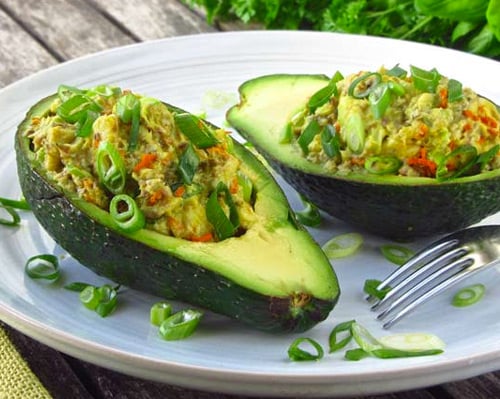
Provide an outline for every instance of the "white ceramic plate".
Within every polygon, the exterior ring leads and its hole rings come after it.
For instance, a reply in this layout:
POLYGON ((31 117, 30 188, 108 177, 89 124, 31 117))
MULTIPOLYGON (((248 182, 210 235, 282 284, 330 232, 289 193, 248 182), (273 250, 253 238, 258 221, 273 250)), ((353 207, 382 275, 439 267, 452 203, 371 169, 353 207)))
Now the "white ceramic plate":
MULTIPOLYGON (((50 287, 25 278, 22 267, 29 256, 45 252, 63 255, 62 267, 66 282, 81 281, 96 283, 104 281, 73 260, 47 236, 30 214, 25 213, 21 227, 14 229, 0 228, 0 318, 23 332, 52 347, 88 361, 140 377, 202 389, 245 394, 291 396, 325 396, 356 395, 420 387, 468 377, 500 368, 500 314, 497 307, 500 294, 500 274, 495 269, 474 278, 487 284, 487 293, 483 301, 473 308, 457 309, 449 305, 451 293, 446 293, 422 307, 412 316, 396 325, 390 333, 424 331, 437 334, 448 344, 443 355, 408 359, 380 360, 370 358, 357 362, 345 361, 342 353, 328 355, 319 362, 292 363, 287 358, 287 349, 295 335, 274 336, 250 330, 219 316, 208 314, 196 335, 184 341, 169 343, 161 340, 149 322, 149 308, 156 298, 128 289, 122 294, 120 307, 113 316, 103 319, 81 306, 76 295, 63 289, 50 287)), ((219 124, 223 121, 224 109, 202 103, 206 92, 229 93, 235 98, 238 85, 246 79, 269 73, 333 73, 338 69, 345 73, 385 66, 414 64, 424 68, 436 67, 442 73, 460 80, 500 104, 499 86, 493 83, 500 66, 498 62, 440 48, 385 39, 311 32, 242 32, 190 36, 145 43, 112 50, 60 65, 24 79, 0 91, 0 174, 2 181, 0 196, 17 198, 21 193, 17 182, 13 140, 15 129, 30 105, 56 90, 60 83, 86 87, 102 83, 114 84, 145 94, 158 97, 193 112, 206 111, 209 119, 219 124)), ((386 334, 363 299, 362 286, 365 278, 381 278, 395 268, 378 253, 378 246, 386 241, 365 234, 366 242, 362 251, 355 256, 334 263, 343 292, 339 303, 327 320, 305 334, 320 341, 325 347, 330 330, 336 323, 355 318, 377 336, 386 334)), ((311 231, 321 244, 333 235, 353 230, 339 221, 327 219, 322 228, 311 231)), ((286 187, 292 203, 297 207, 297 195, 286 187)), ((500 223, 500 213, 485 222, 500 223)), ((415 248, 423 243, 412 243, 415 248)))

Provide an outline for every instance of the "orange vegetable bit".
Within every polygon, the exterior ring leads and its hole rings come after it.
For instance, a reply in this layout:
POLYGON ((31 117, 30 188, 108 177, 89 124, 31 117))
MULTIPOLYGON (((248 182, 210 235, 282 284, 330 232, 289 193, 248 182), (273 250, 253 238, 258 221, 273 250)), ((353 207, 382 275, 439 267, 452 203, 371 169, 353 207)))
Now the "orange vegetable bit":
POLYGON ((152 206, 159 202, 164 196, 164 192, 160 189, 151 194, 151 195, 148 199, 147 204, 150 206, 152 206))
POLYGON ((441 88, 439 92, 439 96, 440 100, 439 105, 440 108, 447 108, 448 106, 448 92, 447 88, 441 88))
POLYGON ((419 152, 418 156, 409 158, 407 161, 407 164, 419 172, 420 175, 426 177, 436 177, 437 164, 433 161, 427 158, 427 150, 422 147, 419 152))
POLYGON ((194 242, 213 242, 214 240, 213 234, 210 232, 208 232, 200 236, 192 236, 190 240, 194 242))
POLYGON ((152 164, 156 161, 157 157, 157 155, 152 153, 146 153, 141 156, 141 160, 137 163, 133 169, 134 172, 138 172, 142 169, 147 168, 151 168, 152 164))
POLYGON ((174 191, 174 196, 177 197, 181 197, 185 194, 186 190, 185 186, 181 185, 174 191))
POLYGON ((238 192, 239 186, 238 178, 235 176, 231 181, 229 189, 231 194, 235 194, 238 192))

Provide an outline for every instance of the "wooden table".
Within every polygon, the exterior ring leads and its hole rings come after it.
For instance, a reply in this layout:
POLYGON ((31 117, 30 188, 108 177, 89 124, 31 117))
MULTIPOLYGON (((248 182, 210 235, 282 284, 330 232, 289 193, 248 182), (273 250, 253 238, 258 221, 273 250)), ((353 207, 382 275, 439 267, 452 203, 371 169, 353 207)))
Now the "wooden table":
MULTIPOLYGON (((178 0, 0 0, 0 88, 30 74, 61 62, 101 50, 143 41, 180 35, 216 31, 217 29, 206 24, 204 17, 190 10, 178 0)), ((84 362, 53 350, 25 336, 2 323, 13 342, 54 398, 60 399, 79 398, 107 398, 218 399, 243 398, 237 396, 196 391, 134 378, 84 362)), ((370 398, 419 399, 437 398, 442 399, 461 399, 500 398, 500 371, 473 378, 418 390, 375 396, 370 398)))

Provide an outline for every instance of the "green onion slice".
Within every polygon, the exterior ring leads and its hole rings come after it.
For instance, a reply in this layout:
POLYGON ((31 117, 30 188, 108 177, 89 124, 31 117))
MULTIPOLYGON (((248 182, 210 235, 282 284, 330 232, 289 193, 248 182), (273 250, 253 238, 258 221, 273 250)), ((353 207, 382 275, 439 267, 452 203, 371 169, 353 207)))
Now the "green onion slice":
POLYGON ((88 137, 90 136, 92 132, 93 124, 98 117, 100 115, 96 112, 91 110, 87 110, 87 111, 82 118, 78 121, 77 126, 76 136, 79 137, 88 137))
POLYGON ((483 170, 490 161, 496 157, 500 150, 500 144, 497 144, 485 152, 481 153, 478 157, 476 161, 476 163, 480 166, 480 170, 483 170))
POLYGON ((126 171, 124 162, 118 151, 114 145, 107 141, 104 141, 99 144, 96 155, 96 168, 100 182, 113 194, 119 194, 123 192, 126 182, 126 171))
POLYGON ((428 333, 416 332, 414 333, 400 333, 386 336, 379 338, 379 342, 387 349, 392 349, 407 352, 416 353, 431 350, 442 350, 445 348, 445 344, 438 336, 428 333))
POLYGON ((117 304, 117 290, 109 285, 107 284, 100 287, 89 285, 80 292, 79 297, 83 305, 89 309, 94 311, 102 317, 105 317, 112 313, 115 309, 117 304))
POLYGON ((133 198, 125 194, 120 194, 115 196, 114 196, 110 202, 109 209, 110 214, 117 226, 123 231, 128 233, 132 233, 141 229, 145 226, 146 221, 143 213, 133 198))
POLYGON ((175 122, 179 130, 190 140, 192 144, 199 148, 207 148, 218 144, 218 141, 204 121, 194 115, 187 113, 180 113, 174 115, 175 122))
POLYGON ((360 347, 360 348, 369 353, 370 353, 374 350, 383 348, 383 345, 363 326, 356 322, 353 322, 351 326, 351 330, 353 338, 360 347))
POLYGON ((75 94, 59 105, 56 112, 61 118, 67 122, 72 123, 76 123, 82 120, 86 115, 88 111, 97 112, 101 112, 101 107, 91 99, 85 95, 79 94, 75 94))
POLYGON ((353 336, 351 328, 355 320, 351 320, 349 321, 343 322, 336 325, 332 330, 329 336, 329 352, 331 353, 343 348, 351 341, 353 336), (348 334, 339 340, 338 335, 342 333, 342 334, 348 334))
POLYGON ((367 279, 364 284, 363 291, 369 295, 376 298, 381 299, 383 299, 388 292, 392 289, 389 285, 381 289, 378 288, 382 282, 381 280, 373 279, 367 279))
POLYGON ((480 301, 483 297, 485 293, 485 285, 477 283, 460 289, 453 297, 452 300, 452 305, 458 307, 464 307, 472 305, 480 301))
POLYGON ((181 156, 179 162, 177 171, 181 178, 184 184, 188 185, 192 184, 194 176, 195 176, 200 160, 192 144, 190 142, 187 147, 181 156))
POLYGON ((64 288, 70 291, 77 292, 81 292, 90 285, 90 284, 82 282, 73 282, 64 286, 64 288))
POLYGON ((15 200, 7 198, 0 197, 0 204, 4 205, 4 206, 16 209, 25 210, 31 210, 30 206, 24 198, 23 198, 19 200, 15 200))
POLYGON ((321 131, 321 142, 323 150, 328 157, 334 159, 338 163, 340 163, 342 159, 341 150, 341 145, 339 137, 334 126, 329 124, 321 131))
POLYGON ((450 79, 448 82, 448 102, 453 102, 460 101, 463 97, 463 93, 462 86, 461 82, 458 81, 454 79, 450 79))
POLYGON ((361 234, 352 232, 354 233, 349 233, 338 235, 332 238, 321 247, 329 259, 341 258, 353 255, 362 246, 363 242, 363 238, 361 234))
POLYGON ((57 93, 60 100, 63 102, 67 101, 69 98, 75 95, 85 95, 85 91, 73 86, 65 85, 59 85, 57 93))
POLYGON ((378 86, 382 79, 380 73, 376 72, 369 72, 353 80, 348 89, 348 95, 358 99, 366 98, 374 89, 378 86))
POLYGON ((279 144, 287 144, 291 143, 293 136, 293 124, 292 122, 288 122, 283 132, 280 136, 279 144))
POLYGON ((436 172, 436 179, 442 181, 459 177, 467 172, 477 161, 477 149, 471 145, 464 145, 457 148, 441 159, 441 160, 438 164, 436 172))
POLYGON ((380 175, 389 174, 393 174, 397 172, 403 163, 397 157, 391 156, 372 156, 367 158, 366 158, 364 166, 367 171, 372 174, 380 175))
POLYGON ((27 261, 25 265, 25 272, 30 278, 35 279, 43 279, 47 280, 54 281, 58 279, 60 275, 59 264, 58 258, 56 256, 49 254, 41 254, 30 257, 27 261))
POLYGON ((363 150, 365 146, 365 127, 362 115, 356 112, 349 115, 343 128, 346 143, 349 149, 355 154, 360 154, 363 150))
POLYGON ((407 74, 407 71, 399 66, 399 64, 396 65, 386 72, 387 74, 387 75, 396 77, 400 78, 404 78, 407 74))
POLYGON ((410 66, 410 68, 413 80, 413 85, 418 89, 425 92, 435 93, 440 80, 441 76, 438 71, 434 68, 428 71, 414 66, 410 66))
POLYGON ((158 302, 153 304, 150 310, 150 322, 154 325, 159 327, 166 319, 172 315, 172 305, 166 302, 158 302))
POLYGON ((311 227, 318 227, 321 223, 321 216, 319 211, 317 207, 306 198, 302 195, 300 195, 300 198, 305 207, 301 210, 294 213, 301 224, 311 227))
POLYGON ((390 89, 388 84, 379 84, 370 92, 368 98, 371 108, 373 114, 376 119, 381 119, 385 113, 390 104, 392 100, 392 92, 390 89))
POLYGON ((358 361, 362 359, 370 356, 370 353, 367 352, 361 348, 354 348, 356 349, 351 349, 345 352, 345 359, 352 361, 358 361))
POLYGON ((328 85, 320 89, 312 95, 309 99, 307 106, 310 113, 314 113, 315 110, 329 101, 332 96, 338 96, 337 82, 343 79, 343 76, 338 70, 333 76, 328 85))
POLYGON ((0 204, 0 209, 3 209, 10 217, 10 219, 4 218, 5 217, 0 217, 0 225, 11 227, 18 226, 20 223, 21 219, 18 213, 14 208, 0 204))
POLYGON ((380 246, 380 250, 384 257, 391 262, 398 265, 402 265, 408 261, 415 253, 412 249, 399 245, 387 244, 380 246))
POLYGON ((253 184, 251 179, 242 172, 238 170, 237 174, 238 184, 242 189, 244 202, 245 201, 249 203, 252 201, 253 188, 253 184))
POLYGON ((219 182, 217 186, 208 199, 206 205, 206 215, 208 220, 214 228, 215 233, 218 239, 221 240, 234 236, 239 227, 239 217, 238 212, 228 188, 223 182, 219 182), (226 214, 219 201, 219 197, 222 197, 222 200, 229 210, 229 218, 226 214))
POLYGON ((312 119, 305 128, 297 140, 297 142, 301 148, 304 154, 308 154, 309 150, 308 146, 313 140, 316 135, 321 132, 321 127, 316 119, 312 119))
POLYGON ((134 150, 137 146, 140 124, 140 112, 141 108, 140 103, 138 97, 131 93, 127 93, 118 99, 116 106, 116 112, 122 122, 127 124, 129 123, 131 124, 129 140, 129 150, 134 150))
POLYGON ((324 351, 322 347, 318 342, 311 338, 305 337, 301 337, 294 340, 288 349, 288 356, 290 360, 295 361, 308 361, 317 360, 321 359, 324 355, 324 351), (304 343, 308 343, 312 348, 315 352, 311 352, 300 347, 304 343))
POLYGON ((162 322, 159 328, 159 333, 162 338, 166 340, 177 340, 186 338, 192 335, 196 329, 203 315, 202 311, 188 309, 173 314, 162 322))

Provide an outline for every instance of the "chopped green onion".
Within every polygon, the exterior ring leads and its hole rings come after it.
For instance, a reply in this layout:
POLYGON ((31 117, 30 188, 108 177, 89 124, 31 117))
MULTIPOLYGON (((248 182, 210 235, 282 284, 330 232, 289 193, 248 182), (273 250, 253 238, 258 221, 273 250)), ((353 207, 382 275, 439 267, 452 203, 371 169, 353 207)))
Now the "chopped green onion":
POLYGON ((82 118, 78 121, 77 126, 76 136, 79 137, 88 137, 90 136, 92 132, 93 124, 98 117, 100 115, 94 111, 90 110, 87 110, 87 111, 82 118))
POLYGON ((477 157, 477 149, 471 145, 462 145, 451 152, 441 160, 438 164, 436 172, 436 179, 442 181, 458 177, 464 174, 476 163, 477 157))
POLYGON ((389 174, 393 174, 397 172, 403 163, 397 158, 393 156, 372 156, 367 158, 366 159, 364 165, 365 168, 369 173, 379 175, 389 174))
POLYGON ((387 84, 392 93, 394 93, 399 96, 400 96, 404 95, 406 91, 404 87, 400 84, 396 82, 391 80, 387 84))
POLYGON ((172 312, 172 307, 169 303, 165 302, 158 302, 153 304, 150 310, 150 320, 151 324, 159 327, 167 318, 171 316, 172 312))
POLYGON ((321 223, 321 216, 319 211, 317 207, 306 198, 302 195, 300 195, 300 198, 305 207, 304 209, 294 212, 297 218, 301 224, 311 227, 318 227, 321 223))
POLYGON ((57 93, 60 100, 63 102, 67 101, 69 98, 75 95, 84 95, 85 91, 73 86, 65 85, 59 85, 57 93))
POLYGON ((41 254, 30 257, 27 261, 25 265, 25 271, 28 276, 33 279, 43 279, 47 280, 54 281, 58 279, 60 275, 58 258, 56 256, 49 254, 41 254))
POLYGON ((288 122, 286 126, 281 135, 279 142, 281 144, 287 144, 291 143, 293 136, 293 124, 292 122, 288 122))
POLYGON ((480 170, 483 170, 490 161, 496 157, 500 150, 500 144, 497 144, 485 152, 481 153, 478 157, 475 164, 479 164, 480 170))
POLYGON ((360 348, 369 353, 377 349, 383 348, 383 345, 363 326, 356 322, 353 322, 351 326, 351 330, 353 338, 360 347, 360 348))
POLYGON ((75 94, 59 105, 56 112, 61 118, 67 122, 72 123, 76 123, 82 120, 86 115, 88 111, 99 112, 101 111, 101 107, 91 99, 84 95, 79 94, 75 94))
POLYGON ((477 283, 479 284, 474 284, 463 288, 458 291, 453 297, 452 301, 452 305, 458 307, 464 307, 469 306, 478 302, 482 299, 485 293, 485 285, 477 283))
POLYGON ((400 78, 404 78, 407 74, 407 71, 399 66, 399 64, 396 65, 386 72, 387 74, 388 75, 400 78))
POLYGON ((418 89, 425 92, 435 93, 440 80, 441 76, 438 71, 434 67, 432 70, 428 71, 414 66, 410 66, 410 68, 413 80, 413 85, 418 89))
POLYGON ((181 177, 184 184, 188 185, 192 184, 194 176, 195 176, 200 160, 192 144, 190 142, 187 147, 181 156, 179 162, 177 171, 181 177))
POLYGON ((0 197, 0 204, 11 208, 23 210, 31 210, 30 206, 24 198, 20 200, 15 200, 7 198, 0 197))
POLYGON ((124 162, 118 151, 114 145, 107 141, 102 141, 99 145, 96 155, 96 167, 100 183, 101 182, 112 194, 119 194, 123 192, 126 182, 126 171, 124 162))
POLYGON ((140 122, 140 112, 141 108, 139 99, 135 95, 131 93, 127 93, 118 99, 116 106, 116 112, 122 122, 127 124, 129 123, 131 124, 129 140, 129 150, 134 150, 137 145, 139 132, 140 122))
POLYGON ((125 194, 121 194, 114 196, 110 202, 109 209, 110 214, 117 226, 123 231, 128 233, 132 233, 141 229, 145 226, 145 217, 134 199, 125 194))
POLYGON ((324 355, 324 351, 322 347, 318 342, 311 338, 305 337, 301 337, 294 340, 290 346, 288 350, 288 356, 290 360, 295 361, 305 361, 320 360, 324 355), (313 353, 301 348, 300 345, 304 343, 305 342, 311 345, 315 352, 313 353))
POLYGON ((328 157, 334 159, 338 163, 340 163, 342 159, 341 150, 341 146, 339 137, 334 126, 329 124, 321 131, 321 142, 323 150, 328 157))
POLYGON ((356 349, 351 349, 345 352, 345 357, 347 360, 354 361, 358 361, 362 359, 370 356, 370 353, 367 352, 361 348, 354 348, 356 349))
POLYGON ((208 220, 214 228, 218 240, 222 240, 234 236, 239 227, 239 216, 228 187, 223 182, 219 182, 216 188, 209 197, 206 204, 206 215, 208 220), (219 197, 222 193, 223 200, 229 209, 229 217, 227 216, 219 202, 219 197))
POLYGON ((329 352, 331 353, 343 348, 352 340, 352 333, 351 329, 352 325, 355 321, 354 319, 349 321, 343 322, 336 325, 331 332, 329 336, 329 352), (348 335, 339 340, 338 337, 338 333, 346 333, 348 335))
POLYGON ((378 288, 382 282, 381 280, 373 279, 367 279, 364 284, 363 291, 369 295, 376 298, 381 299, 383 299, 388 292, 392 289, 389 285, 381 289, 378 289, 378 288))
POLYGON ((105 97, 110 97, 119 95, 122 93, 121 88, 103 84, 101 85, 95 86, 94 88, 87 90, 87 95, 97 95, 105 97))
POLYGON ((302 149, 303 153, 308 155, 309 151, 308 146, 313 140, 316 135, 321 131, 321 127, 316 119, 312 119, 305 128, 297 140, 297 142, 302 149))
POLYGON ((378 86, 382 79, 380 73, 376 72, 369 72, 355 79, 350 85, 348 89, 348 95, 358 99, 366 98, 374 89, 378 86))
POLYGON ((392 96, 391 91, 388 84, 379 84, 370 92, 368 98, 371 108, 373 114, 376 119, 381 119, 385 113, 390 104, 392 100, 392 96))
POLYGON ((102 317, 105 317, 112 313, 115 309, 117 304, 117 290, 109 285, 107 284, 100 287, 89 285, 80 292, 79 297, 83 305, 89 309, 94 311, 102 317))
POLYGON ((72 283, 65 285, 64 288, 70 291, 79 292, 81 292, 90 285, 90 284, 82 282, 72 282, 72 283))
POLYGON ((337 96, 338 94, 337 86, 337 82, 343 79, 342 75, 338 70, 332 78, 328 84, 328 85, 320 89, 312 95, 309 99, 307 106, 310 113, 314 113, 315 110, 329 101, 332 96, 337 96))
POLYGON ((412 249, 399 245, 386 244, 380 247, 381 252, 386 259, 393 263, 398 265, 402 265, 408 261, 415 253, 412 249))
POLYGON ((186 338, 193 334, 198 325, 203 313, 199 311, 188 309, 176 313, 170 316, 162 322, 159 328, 159 332, 161 337, 166 340, 177 340, 186 338))
POLYGON ((355 154, 360 154, 363 150, 365 146, 365 127, 362 115, 356 112, 349 115, 343 128, 346 143, 349 149, 355 154))
POLYGON ((443 350, 445 347, 445 343, 440 338, 433 334, 417 332, 418 333, 402 333, 390 335, 379 338, 379 342, 387 349, 392 349, 405 352, 416 353, 429 350, 443 350))
POLYGON ((461 82, 458 81, 454 79, 450 79, 448 82, 448 102, 453 102, 460 101, 463 97, 463 93, 462 86, 461 82))
POLYGON ((6 210, 4 211, 9 214, 11 218, 9 219, 5 219, 7 218, 0 217, 0 225, 6 226, 10 227, 17 226, 20 224, 21 219, 18 213, 14 208, 0 204, 0 209, 6 210))
POLYGON ((346 233, 333 237, 322 246, 323 250, 329 259, 340 258, 346 257, 352 255, 362 246, 363 242, 363 237, 358 233, 346 233))
POLYGON ((252 199, 253 189, 253 184, 249 177, 244 174, 243 172, 239 171, 237 173, 238 185, 242 188, 243 196, 244 201, 250 203, 252 199))
POLYGON ((206 148, 218 144, 218 141, 204 121, 194 115, 187 113, 174 114, 175 122, 179 130, 190 140, 192 144, 199 148, 206 148))

